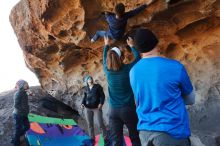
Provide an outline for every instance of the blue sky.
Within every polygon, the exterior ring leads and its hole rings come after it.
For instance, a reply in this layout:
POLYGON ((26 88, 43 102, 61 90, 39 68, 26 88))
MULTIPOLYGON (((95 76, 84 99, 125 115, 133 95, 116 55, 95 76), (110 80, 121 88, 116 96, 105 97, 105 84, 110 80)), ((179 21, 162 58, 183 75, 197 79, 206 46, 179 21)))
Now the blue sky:
POLYGON ((26 80, 29 84, 30 86, 39 85, 38 79, 36 77, 26 66, 24 60, 22 51, 19 45, 15 34, 10 24, 9 19, 10 12, 13 7, 14 6, 20 1, 18 0, 1 0, 0 3, 0 68, 1 66, 0 75, 0 92, 1 92, 13 89, 17 80, 22 79, 26 80))

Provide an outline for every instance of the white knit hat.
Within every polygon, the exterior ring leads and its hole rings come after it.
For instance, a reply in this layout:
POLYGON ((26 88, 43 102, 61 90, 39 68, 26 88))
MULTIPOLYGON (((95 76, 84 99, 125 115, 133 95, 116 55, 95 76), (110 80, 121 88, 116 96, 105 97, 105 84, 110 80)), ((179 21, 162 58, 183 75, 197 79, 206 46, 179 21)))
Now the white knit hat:
POLYGON ((121 56, 121 52, 119 48, 117 47, 113 47, 111 50, 115 51, 118 55, 120 58, 121 56))

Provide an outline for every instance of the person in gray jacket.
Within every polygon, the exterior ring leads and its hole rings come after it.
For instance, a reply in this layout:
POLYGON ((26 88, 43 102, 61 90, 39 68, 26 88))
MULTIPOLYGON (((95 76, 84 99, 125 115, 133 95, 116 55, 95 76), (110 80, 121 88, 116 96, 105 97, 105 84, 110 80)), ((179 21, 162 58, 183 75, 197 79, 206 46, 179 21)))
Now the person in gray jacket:
POLYGON ((17 91, 16 92, 14 95, 14 107, 13 114, 15 126, 14 136, 12 140, 12 143, 14 143, 14 146, 20 146, 20 137, 24 135, 26 131, 30 128, 30 125, 28 119, 29 109, 28 100, 28 96, 27 91, 29 88, 29 86, 27 82, 23 80, 19 80, 16 84, 16 87, 15 87, 17 91))

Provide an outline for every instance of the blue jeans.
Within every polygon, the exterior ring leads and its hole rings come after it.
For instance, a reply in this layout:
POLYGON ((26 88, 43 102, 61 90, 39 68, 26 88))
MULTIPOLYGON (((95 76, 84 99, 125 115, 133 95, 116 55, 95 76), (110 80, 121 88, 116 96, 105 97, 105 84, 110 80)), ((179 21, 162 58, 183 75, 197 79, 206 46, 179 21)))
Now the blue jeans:
POLYGON ((14 119, 15 125, 14 140, 13 138, 14 142, 14 146, 20 146, 20 137, 25 134, 26 131, 30 128, 30 124, 28 120, 28 117, 27 116, 23 116, 15 114, 13 115, 14 119))
POLYGON ((97 31, 95 35, 94 35, 92 39, 95 41, 99 38, 102 37, 107 36, 111 39, 113 39, 113 37, 109 31, 104 31, 101 30, 97 31))
POLYGON ((139 138, 139 134, 137 130, 137 126, 138 118, 135 109, 135 107, 129 106, 125 106, 127 107, 115 108, 110 107, 109 121, 110 131, 111 146, 123 146, 123 126, 126 125, 128 129, 130 138, 132 143, 132 146, 141 146, 140 140, 139 138))

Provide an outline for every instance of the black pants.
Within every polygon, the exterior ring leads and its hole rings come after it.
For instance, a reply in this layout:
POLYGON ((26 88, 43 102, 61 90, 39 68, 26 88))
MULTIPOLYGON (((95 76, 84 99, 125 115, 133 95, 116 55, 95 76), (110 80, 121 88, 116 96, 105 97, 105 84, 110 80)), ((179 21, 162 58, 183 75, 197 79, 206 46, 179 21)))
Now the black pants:
POLYGON ((15 126, 14 139, 14 146, 20 146, 20 136, 24 135, 26 131, 30 128, 30 124, 29 123, 28 118, 27 116, 23 116, 15 114, 13 115, 14 117, 15 126))
POLYGON ((111 141, 111 146, 123 146, 123 129, 124 123, 127 127, 129 132, 129 136, 131 140, 132 144, 132 146, 141 146, 140 140, 139 138, 139 134, 137 130, 137 125, 138 119, 136 114, 135 107, 131 107, 125 106, 127 107, 115 108, 110 107, 109 123, 110 129, 110 138, 112 142, 111 141))

